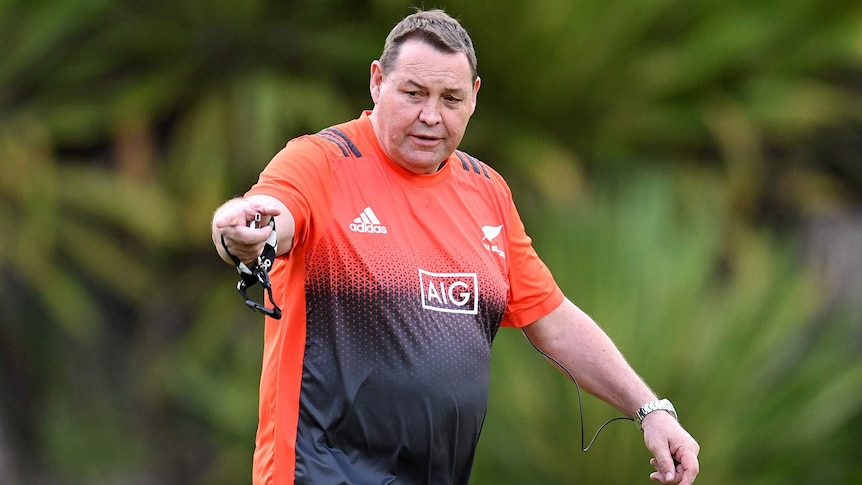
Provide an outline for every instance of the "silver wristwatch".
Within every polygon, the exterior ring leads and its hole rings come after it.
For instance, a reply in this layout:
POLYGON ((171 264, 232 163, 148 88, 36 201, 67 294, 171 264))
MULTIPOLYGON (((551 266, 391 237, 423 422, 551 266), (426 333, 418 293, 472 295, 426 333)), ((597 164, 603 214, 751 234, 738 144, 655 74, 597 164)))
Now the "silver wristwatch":
POLYGON ((642 422, 644 418, 652 412, 662 410, 667 412, 673 416, 674 418, 678 420, 678 416, 674 407, 668 399, 662 399, 646 403, 637 410, 635 416, 635 421, 642 431, 642 422))

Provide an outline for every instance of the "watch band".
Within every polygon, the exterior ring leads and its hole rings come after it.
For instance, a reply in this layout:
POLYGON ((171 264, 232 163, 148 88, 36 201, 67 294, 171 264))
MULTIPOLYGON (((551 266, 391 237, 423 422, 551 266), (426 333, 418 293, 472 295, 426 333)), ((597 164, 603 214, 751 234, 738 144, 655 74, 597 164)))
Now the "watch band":
POLYGON ((674 407, 668 399, 662 399, 649 402, 640 407, 636 412, 635 417, 635 421, 641 430, 643 430, 642 425, 643 419, 652 412, 661 410, 669 413, 676 419, 678 420, 678 416, 674 407))

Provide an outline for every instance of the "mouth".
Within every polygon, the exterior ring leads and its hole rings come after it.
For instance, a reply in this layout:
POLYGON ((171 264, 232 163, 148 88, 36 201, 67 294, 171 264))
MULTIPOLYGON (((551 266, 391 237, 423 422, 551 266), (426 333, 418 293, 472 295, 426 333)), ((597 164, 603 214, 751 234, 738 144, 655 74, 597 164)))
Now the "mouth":
POLYGON ((442 140, 442 138, 438 136, 429 135, 415 134, 410 135, 417 143, 424 144, 433 144, 438 142, 442 140))

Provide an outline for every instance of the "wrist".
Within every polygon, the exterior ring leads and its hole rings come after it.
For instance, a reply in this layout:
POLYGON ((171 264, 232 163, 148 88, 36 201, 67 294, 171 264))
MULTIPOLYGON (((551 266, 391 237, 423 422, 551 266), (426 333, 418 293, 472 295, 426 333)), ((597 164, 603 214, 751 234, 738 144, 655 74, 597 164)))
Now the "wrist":
POLYGON ((643 430, 642 422, 645 418, 655 412, 660 411, 666 412, 668 414, 678 421, 678 415, 672 403, 667 399, 661 399, 659 400, 651 401, 643 405, 636 411, 634 419, 637 425, 643 430))

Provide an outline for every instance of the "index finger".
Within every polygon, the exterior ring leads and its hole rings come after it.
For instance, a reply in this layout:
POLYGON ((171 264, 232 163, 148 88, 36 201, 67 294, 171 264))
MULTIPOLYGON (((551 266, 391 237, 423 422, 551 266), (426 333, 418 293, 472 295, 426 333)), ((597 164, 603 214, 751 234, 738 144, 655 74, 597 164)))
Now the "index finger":
POLYGON ((252 201, 249 207, 252 211, 252 219, 256 213, 262 216, 269 216, 273 217, 281 214, 281 210, 279 206, 275 204, 270 202, 256 201, 252 201))
POLYGON ((233 226, 246 226, 257 217, 266 216, 265 223, 271 217, 275 217, 281 213, 281 209, 277 204, 264 200, 235 199, 221 206, 214 216, 213 222, 215 226, 220 229, 233 226))
POLYGON ((283 204, 277 199, 271 196, 259 194, 249 195, 245 200, 249 203, 250 208, 264 216, 277 216, 281 214, 283 204))

